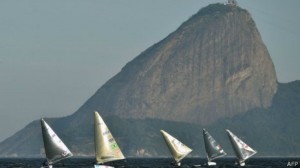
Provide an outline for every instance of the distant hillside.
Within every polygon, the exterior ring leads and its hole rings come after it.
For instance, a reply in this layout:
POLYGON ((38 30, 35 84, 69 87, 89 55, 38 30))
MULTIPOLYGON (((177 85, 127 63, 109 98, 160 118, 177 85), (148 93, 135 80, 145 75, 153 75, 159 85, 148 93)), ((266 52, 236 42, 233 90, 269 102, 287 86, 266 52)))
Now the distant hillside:
MULTIPOLYGON (((160 129, 164 129, 193 148, 192 156, 205 156, 203 147, 202 128, 205 127, 224 146, 228 153, 233 154, 224 129, 230 129, 259 151, 259 155, 295 155, 299 149, 299 135, 294 132, 299 128, 296 121, 299 117, 300 81, 286 84, 278 84, 273 63, 250 14, 245 10, 235 6, 228 6, 221 4, 214 4, 204 8, 185 22, 174 32, 161 41, 147 49, 129 63, 115 76, 105 84, 77 111, 72 115, 67 117, 54 119, 46 119, 53 128, 77 156, 94 156, 93 143, 93 113, 96 109, 104 118, 126 156, 142 156, 147 157, 170 156, 159 132, 160 129)), ((43 156, 43 150, 40 125, 38 121, 34 121, 23 129, 0 144, 0 156, 43 156)))
POLYGON ((273 99, 271 108, 265 109, 256 109, 249 111, 245 114, 235 116, 231 118, 223 119, 210 126, 211 129, 214 130, 219 139, 224 139, 224 134, 225 134, 221 128, 228 128, 235 132, 238 135, 242 136, 247 142, 258 150, 260 156, 299 156, 300 152, 300 138, 299 129, 300 107, 299 100, 300 102, 300 81, 295 81, 284 84, 279 84, 278 90, 273 99))

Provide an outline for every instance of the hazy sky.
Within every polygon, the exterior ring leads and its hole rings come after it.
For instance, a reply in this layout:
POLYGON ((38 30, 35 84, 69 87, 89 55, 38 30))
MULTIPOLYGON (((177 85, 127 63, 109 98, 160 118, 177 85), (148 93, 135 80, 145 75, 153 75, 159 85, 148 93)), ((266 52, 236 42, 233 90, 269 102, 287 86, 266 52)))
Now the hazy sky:
MULTIPOLYGON (((0 0, 0 141, 10 136, 27 125, 31 121, 44 117, 59 117, 69 115, 76 111, 101 85, 121 70, 124 65, 153 44, 159 41, 178 28, 178 26, 194 14, 201 8, 206 6, 210 3, 223 2, 227 0, 83 0, 50 0, 46 1, 36 0, 19 1, 15 0, 0 0)), ((299 65, 300 61, 300 23, 299 14, 300 0, 238 0, 239 6, 248 10, 252 15, 274 62, 279 82, 287 82, 300 79, 299 65)))

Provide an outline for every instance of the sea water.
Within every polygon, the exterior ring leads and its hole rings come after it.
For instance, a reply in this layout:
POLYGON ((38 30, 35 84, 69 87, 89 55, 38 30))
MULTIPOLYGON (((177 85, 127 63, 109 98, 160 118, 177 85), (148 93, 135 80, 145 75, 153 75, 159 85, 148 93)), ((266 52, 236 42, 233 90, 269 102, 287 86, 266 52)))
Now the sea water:
MULTIPOLYGON (((300 168, 300 157, 296 158, 276 158, 272 157, 270 158, 252 158, 247 161, 245 167, 258 168, 300 168)), ((127 158, 126 161, 117 161, 110 165, 118 167, 139 168, 170 168, 170 162, 173 161, 169 158, 127 158)), ((16 158, 0 158, 0 168, 39 168, 45 160, 40 158, 22 158, 24 159, 16 158)), ((94 164, 94 158, 69 158, 58 163, 54 164, 54 168, 92 168, 94 164)), ((240 166, 235 165, 235 158, 221 158, 216 160, 217 164, 218 165, 214 167, 225 168, 238 167, 240 166)), ((205 158, 187 158, 182 161, 182 167, 196 167, 193 165, 201 165, 205 164, 206 160, 205 158)))

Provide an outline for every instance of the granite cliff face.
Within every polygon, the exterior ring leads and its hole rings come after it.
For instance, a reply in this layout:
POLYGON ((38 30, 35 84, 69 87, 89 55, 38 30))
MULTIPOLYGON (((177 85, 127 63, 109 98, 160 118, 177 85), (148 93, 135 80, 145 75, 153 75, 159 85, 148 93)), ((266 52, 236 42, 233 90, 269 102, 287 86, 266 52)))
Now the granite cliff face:
POLYGON ((163 40, 149 48, 129 63, 114 77, 98 90, 96 94, 85 104, 88 108, 84 110, 80 109, 77 113, 87 114, 86 110, 90 112, 96 109, 110 115, 115 115, 127 118, 152 118, 193 123, 208 124, 220 118, 238 114, 254 108, 266 108, 270 106, 273 97, 277 89, 277 81, 274 66, 269 54, 249 13, 239 7, 214 4, 201 10, 163 40))
MULTIPOLYGON (((183 24, 174 32, 161 41, 146 50, 129 63, 115 76, 106 83, 79 109, 72 115, 64 118, 47 120, 54 129, 75 155, 85 156, 93 154, 93 113, 96 109, 104 118, 123 150, 126 156, 152 156, 156 157, 169 154, 159 134, 160 129, 170 130, 170 133, 195 148, 194 156, 199 156, 202 139, 201 134, 195 136, 195 132, 200 132, 203 126, 221 131, 225 128, 233 129, 238 127, 245 132, 249 131, 249 126, 253 120, 260 124, 260 117, 266 119, 269 114, 263 109, 269 109, 278 86, 274 66, 252 18, 247 11, 238 7, 215 4, 202 9, 183 24), (248 125, 243 127, 241 122, 244 118, 248 125), (137 134, 141 138, 136 138, 137 134)), ((43 150, 39 122, 33 122, 17 133, 0 144, 0 156, 43 156, 43 150)), ((267 136, 264 131, 259 133, 256 137, 261 135, 267 136)), ((276 141, 277 145, 282 141, 276 141)), ((267 124, 264 120, 262 123, 267 124)), ((272 123, 276 123, 275 119, 272 123)))

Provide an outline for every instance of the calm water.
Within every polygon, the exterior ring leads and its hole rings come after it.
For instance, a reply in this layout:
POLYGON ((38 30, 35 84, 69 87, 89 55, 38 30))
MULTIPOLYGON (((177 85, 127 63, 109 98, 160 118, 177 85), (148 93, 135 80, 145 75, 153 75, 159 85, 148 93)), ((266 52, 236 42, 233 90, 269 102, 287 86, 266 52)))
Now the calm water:
MULTIPOLYGON (((246 167, 257 168, 288 168, 300 168, 300 158, 253 158, 248 160, 246 167)), ((120 166, 124 166, 130 168, 170 168, 169 164, 171 159, 160 158, 152 159, 136 159, 130 158, 123 162, 117 162, 113 165, 117 167, 120 166)), ((36 168, 40 167, 44 160, 45 159, 10 159, 4 158, 0 160, 0 168, 36 168)), ((94 163, 94 158, 71 158, 60 162, 54 165, 54 167, 61 168, 92 168, 94 163)), ((183 160, 182 167, 194 167, 194 165, 204 164, 206 160, 203 158, 188 158, 183 160)), ((234 166, 234 162, 235 162, 234 158, 221 158, 215 161, 219 164, 215 167, 226 168, 237 167, 239 166, 234 166)))

